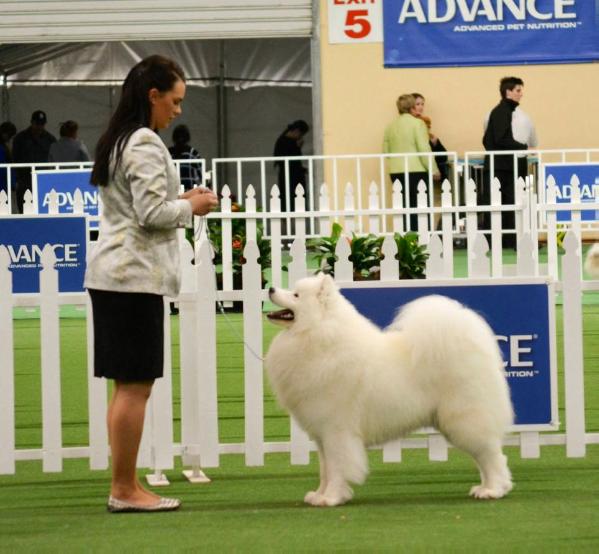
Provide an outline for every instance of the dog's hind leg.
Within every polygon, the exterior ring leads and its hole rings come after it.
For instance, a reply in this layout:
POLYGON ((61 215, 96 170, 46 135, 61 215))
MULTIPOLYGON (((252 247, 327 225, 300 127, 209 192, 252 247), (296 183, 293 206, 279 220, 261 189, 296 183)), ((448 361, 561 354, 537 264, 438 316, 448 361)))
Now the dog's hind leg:
POLYGON ((501 438, 492 436, 489 430, 480 429, 477 433, 472 433, 472 423, 463 420, 459 426, 455 424, 448 428, 443 429, 443 433, 453 445, 471 455, 476 462, 480 472, 481 484, 471 487, 470 495, 479 499, 497 499, 506 495, 513 488, 511 474, 507 464, 507 459, 502 452, 501 438))
POLYGON ((316 500, 323 495, 326 488, 327 483, 326 464, 326 460, 324 455, 321 441, 317 438, 315 441, 317 445, 319 461, 320 481, 318 489, 315 491, 310 491, 305 495, 304 502, 311 504, 315 504, 316 500))
MULTIPOLYGON (((312 494, 306 495, 306 502, 316 506, 334 506, 343 504, 352 498, 353 492, 349 484, 351 482, 360 484, 365 480, 368 470, 366 451, 362 441, 359 437, 336 430, 322 437, 321 471, 324 467, 326 485, 324 491, 320 489, 312 494)), ((321 472, 321 483, 323 483, 321 472)))
POLYGON ((473 455, 479 468, 481 476, 481 484, 472 487, 470 491, 470 495, 478 499, 497 499, 506 495, 513 487, 511 476, 507 463, 507 458, 502 452, 500 447, 490 447, 473 455))

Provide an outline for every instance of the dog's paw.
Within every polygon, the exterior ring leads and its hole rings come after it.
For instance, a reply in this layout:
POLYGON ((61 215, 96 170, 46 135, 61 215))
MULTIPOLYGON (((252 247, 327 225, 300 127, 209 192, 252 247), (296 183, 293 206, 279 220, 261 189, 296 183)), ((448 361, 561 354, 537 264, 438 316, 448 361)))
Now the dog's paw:
POLYGON ((477 485, 472 487, 469 494, 477 499, 498 499, 503 497, 509 491, 504 486, 499 489, 494 489, 482 486, 483 485, 477 485))
POLYGON ((308 492, 307 492, 304 498, 304 502, 308 504, 310 504, 316 506, 323 505, 321 504, 320 503, 320 499, 322 495, 316 491, 310 491, 308 492))
POLYGON ((304 498, 304 502, 313 506, 320 507, 328 507, 337 506, 346 503, 349 499, 342 496, 336 496, 324 495, 319 493, 315 491, 309 491, 304 498))

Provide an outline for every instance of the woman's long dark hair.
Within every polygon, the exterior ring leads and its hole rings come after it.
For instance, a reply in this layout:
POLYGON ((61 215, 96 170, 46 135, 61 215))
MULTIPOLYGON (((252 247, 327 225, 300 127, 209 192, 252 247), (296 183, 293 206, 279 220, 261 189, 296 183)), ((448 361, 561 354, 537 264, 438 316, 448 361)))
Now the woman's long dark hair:
POLYGON ((121 160, 123 150, 129 138, 138 128, 150 126, 151 112, 151 107, 149 99, 149 91, 155 87, 160 93, 170 91, 177 80, 185 80, 184 73, 180 66, 173 61, 160 55, 154 55, 146 58, 132 68, 123 83, 120 101, 114 113, 111 118, 107 129, 100 138, 95 148, 95 161, 91 176, 91 183, 95 185, 106 186, 110 179, 110 159, 114 149, 114 168, 118 167, 121 160))

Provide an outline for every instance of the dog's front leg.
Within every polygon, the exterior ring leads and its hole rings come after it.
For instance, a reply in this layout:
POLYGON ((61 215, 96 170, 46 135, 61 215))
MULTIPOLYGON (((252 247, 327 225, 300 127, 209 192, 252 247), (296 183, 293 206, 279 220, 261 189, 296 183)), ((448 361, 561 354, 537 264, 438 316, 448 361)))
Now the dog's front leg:
POLYGON ((305 495, 304 502, 314 505, 319 505, 320 500, 326 489, 327 482, 326 471, 326 461, 323 450, 321 439, 315 439, 318 450, 320 478, 319 488, 315 491, 310 491, 305 495))
POLYGON ((330 433, 323 437, 322 441, 321 456, 321 473, 324 469, 325 474, 324 481, 321 476, 321 483, 326 483, 324 491, 319 490, 310 497, 306 496, 306 502, 316 506, 334 506, 346 503, 352 498, 353 492, 348 481, 363 483, 367 473, 367 461, 365 449, 360 438, 344 432, 335 431, 330 433))

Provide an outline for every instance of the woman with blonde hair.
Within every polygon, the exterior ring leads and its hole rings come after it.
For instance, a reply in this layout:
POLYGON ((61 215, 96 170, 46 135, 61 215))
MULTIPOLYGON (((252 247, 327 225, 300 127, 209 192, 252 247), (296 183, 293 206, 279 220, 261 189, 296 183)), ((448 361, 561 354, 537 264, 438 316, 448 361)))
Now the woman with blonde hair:
MULTIPOLYGON (((387 126, 384 133, 383 152, 387 154, 424 153, 431 153, 428 131, 426 125, 421 119, 414 116, 412 112, 416 102, 414 96, 410 94, 402 94, 397 100, 398 117, 387 126)), ((419 181, 424 181, 429 187, 432 183, 429 179, 429 166, 434 180, 438 180, 440 176, 438 167, 434 159, 429 161, 429 156, 393 156, 388 158, 388 165, 391 181, 399 180, 403 184, 404 198, 408 195, 410 207, 417 207, 417 192, 419 181)), ((409 230, 417 230, 417 217, 414 213, 409 219, 409 230)))

